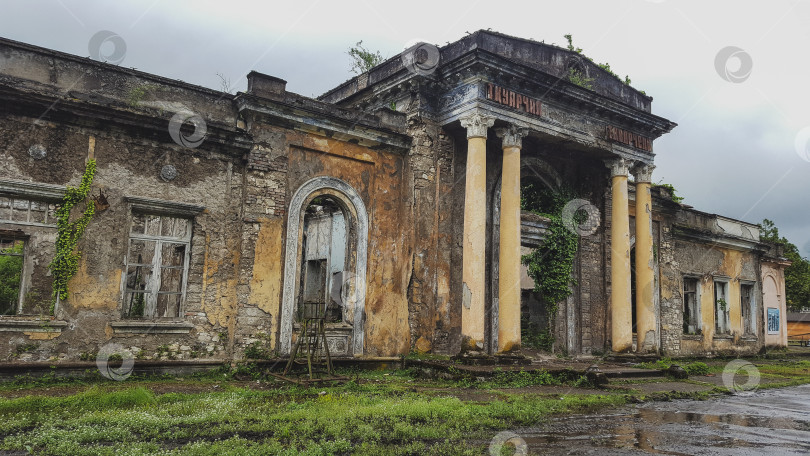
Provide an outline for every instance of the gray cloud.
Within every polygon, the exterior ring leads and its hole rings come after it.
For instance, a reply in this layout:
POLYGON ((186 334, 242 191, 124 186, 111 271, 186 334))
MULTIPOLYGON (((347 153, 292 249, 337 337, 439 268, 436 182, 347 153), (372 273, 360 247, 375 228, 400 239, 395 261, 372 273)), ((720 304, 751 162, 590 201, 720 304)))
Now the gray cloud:
MULTIPOLYGON (((664 1, 626 0, 611 2, 498 2, 496 9, 484 3, 415 1, 391 3, 360 1, 332 2, 305 0, 297 2, 195 1, 118 2, 65 0, 43 1, 5 0, 0 21, 1 36, 87 57, 89 39, 100 30, 111 30, 126 40, 128 54, 120 65, 219 89, 218 73, 223 73, 237 90, 245 89, 244 75, 253 69, 289 80, 288 89, 309 96, 317 95, 351 77, 346 50, 358 40, 390 57, 398 53, 407 42, 417 39, 440 44, 461 38, 469 31, 486 28, 517 36, 564 44, 563 34, 572 33, 576 44, 598 62, 609 62, 616 73, 632 77, 633 85, 654 96, 653 111, 681 125, 655 143, 657 168, 653 178, 674 184, 689 204, 703 210, 756 222, 766 217, 775 221, 780 230, 810 256, 810 211, 806 211, 810 165, 795 152, 794 141, 799 130, 810 125, 810 118, 802 92, 803 77, 810 73, 810 61, 804 57, 810 37, 810 6, 807 2, 746 4, 730 1, 664 1), (750 76, 742 83, 726 82, 715 70, 716 53, 727 46, 738 46, 750 55, 753 67, 750 76)), ((736 61, 729 61, 729 69, 734 72, 736 61)))

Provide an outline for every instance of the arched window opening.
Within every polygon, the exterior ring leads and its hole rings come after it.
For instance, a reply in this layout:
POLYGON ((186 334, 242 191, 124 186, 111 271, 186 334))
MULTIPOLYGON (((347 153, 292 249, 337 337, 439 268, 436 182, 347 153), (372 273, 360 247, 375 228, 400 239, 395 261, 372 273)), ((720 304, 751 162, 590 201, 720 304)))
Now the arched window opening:
POLYGON ((298 311, 296 316, 298 321, 305 317, 323 316, 328 324, 342 322, 352 324, 351 311, 348 307, 348 300, 344 299, 345 292, 343 275, 346 268, 348 237, 345 215, 341 207, 335 199, 327 195, 314 198, 307 207, 304 214, 303 249, 298 311))
POLYGON ((326 321, 326 340, 332 356, 362 356, 364 349, 365 300, 369 218, 363 201, 357 191, 344 181, 333 177, 323 176, 311 179, 299 187, 290 200, 287 227, 279 340, 279 352, 285 355, 290 353, 303 313, 320 310, 326 321))

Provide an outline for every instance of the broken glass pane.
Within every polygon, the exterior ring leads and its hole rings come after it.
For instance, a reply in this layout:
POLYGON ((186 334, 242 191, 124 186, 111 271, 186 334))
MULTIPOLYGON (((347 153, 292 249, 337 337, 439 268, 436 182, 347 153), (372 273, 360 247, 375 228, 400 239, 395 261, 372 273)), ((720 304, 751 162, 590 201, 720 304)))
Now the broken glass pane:
POLYGON ((160 234, 161 217, 153 215, 144 215, 145 230, 144 234, 151 236, 156 236, 160 234))
POLYGON ((145 230, 145 216, 142 214, 133 213, 131 232, 133 234, 144 234, 145 230))
POLYGON ((172 318, 179 317, 180 302, 181 294, 162 294, 158 294, 158 299, 156 313, 155 317, 172 318))
POLYGON ((28 218, 29 200, 24 200, 14 199, 12 206, 12 213, 11 220, 17 222, 28 222, 28 218))
POLYGON ((179 239, 186 239, 190 231, 190 221, 187 219, 175 219, 176 221, 174 229, 173 236, 179 239))
POLYGON ((135 318, 143 317, 144 315, 146 300, 146 294, 135 292, 127 292, 125 296, 124 307, 124 314, 126 317, 135 318))
POLYGON ((181 292, 183 269, 172 268, 161 268, 161 283, 160 292, 181 292))
POLYGON ((185 254, 185 244, 180 244, 164 242, 161 249, 162 253, 161 261, 163 266, 167 266, 182 267, 184 262, 185 254))
POLYGON ((31 201, 30 206, 30 222, 43 224, 47 223, 48 208, 48 204, 43 202, 35 201, 31 201))
POLYGON ((4 197, 0 196, 0 220, 11 220, 11 199, 4 197))
POLYGON ((139 291, 151 291, 150 281, 152 280, 152 268, 149 266, 136 266, 130 265, 127 270, 127 280, 126 284, 128 290, 139 291))
POLYGON ((20 288, 23 265, 23 261, 24 241, 16 239, 0 239, 0 315, 12 315, 16 313, 17 306, 19 299, 20 288))
POLYGON ((138 239, 130 239, 130 247, 128 259, 128 264, 134 264, 151 265, 152 263, 156 248, 156 241, 150 241, 138 239))

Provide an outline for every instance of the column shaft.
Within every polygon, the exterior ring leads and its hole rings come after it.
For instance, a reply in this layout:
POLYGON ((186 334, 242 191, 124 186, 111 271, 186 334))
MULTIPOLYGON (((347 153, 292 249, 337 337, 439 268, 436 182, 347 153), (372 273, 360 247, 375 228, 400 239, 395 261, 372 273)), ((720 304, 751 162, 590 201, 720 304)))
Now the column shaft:
POLYGON ((651 180, 652 166, 643 166, 635 171, 636 183, 635 225, 636 242, 635 244, 636 308, 637 351, 642 352, 657 351, 656 322, 654 304, 654 256, 653 249, 650 184, 651 180))
POLYGON ((608 165, 612 168, 611 233, 611 293, 610 300, 611 304, 612 348, 614 352, 622 352, 629 351, 632 347, 632 321, 631 298, 629 221, 627 175, 628 171, 626 163, 623 159, 615 159, 608 165))
POLYGON ((527 132, 523 129, 512 127, 505 129, 497 129, 498 136, 503 138, 503 165, 501 181, 500 218, 499 275, 498 351, 503 353, 518 350, 521 344, 520 297, 520 190, 520 169, 521 139, 527 132))
POLYGON ((468 147, 466 169, 463 244, 462 325, 462 351, 479 350, 484 349, 484 340, 486 260, 485 256, 486 210, 486 141, 487 129, 493 125, 495 119, 474 114, 469 117, 461 119, 461 123, 468 131, 468 147))

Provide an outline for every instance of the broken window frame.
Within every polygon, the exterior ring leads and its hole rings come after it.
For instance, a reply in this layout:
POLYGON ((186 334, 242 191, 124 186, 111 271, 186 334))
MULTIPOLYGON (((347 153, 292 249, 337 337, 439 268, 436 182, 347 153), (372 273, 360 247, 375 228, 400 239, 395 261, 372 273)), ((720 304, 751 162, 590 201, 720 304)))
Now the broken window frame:
POLYGON ((12 316, 21 314, 22 310, 23 294, 26 270, 26 250, 28 246, 28 237, 14 234, 7 235, 0 231, 0 257, 18 257, 21 259, 19 269, 19 281, 17 285, 17 295, 15 301, 9 309, 10 313, 0 313, 0 316, 12 316), (13 246, 20 242, 22 253, 16 253, 5 250, 1 247, 5 244, 4 240, 13 246))
POLYGON ((740 280, 740 299, 741 319, 743 334, 743 336, 752 337, 756 337, 757 331, 756 320, 753 316, 757 315, 756 288, 756 282, 740 280), (744 295, 743 291, 744 287, 749 289, 749 301, 746 306, 744 300, 744 295))
POLYGON ((715 277, 713 282, 714 310, 714 319, 715 337, 719 336, 724 337, 731 335, 730 314, 730 309, 731 303, 729 300, 729 279, 715 277), (722 308, 720 302, 721 297, 725 303, 725 309, 722 308))
POLYGON ((57 218, 55 214, 56 208, 56 203, 34 198, 22 196, 16 196, 0 194, 0 223, 6 223, 20 225, 47 227, 56 227, 57 222, 57 218), (37 212, 41 213, 42 219, 32 218, 37 212), (19 219, 22 211, 25 215, 24 220, 19 219))
POLYGON ((134 210, 131 217, 123 277, 122 318, 129 320, 155 320, 178 319, 183 317, 188 275, 193 225, 193 218, 181 215, 134 210), (133 242, 142 242, 146 245, 154 243, 154 250, 151 262, 147 263, 138 262, 139 260, 131 257, 133 242), (179 296, 176 315, 157 315, 159 299, 161 295, 179 296), (163 259, 164 246, 182 245, 184 249, 182 260, 182 265, 165 265, 163 259), (174 270, 181 271, 180 284, 180 291, 161 291, 164 270, 174 270), (129 274, 132 267, 138 272, 145 268, 150 268, 152 272, 143 289, 129 288, 129 274), (183 236, 163 235, 165 220, 175 220, 185 222, 186 228, 183 236), (134 300, 137 295, 144 296, 142 315, 132 315, 134 300), (158 225, 156 230, 157 234, 147 234, 147 218, 158 219, 158 225), (137 217, 144 217, 144 233, 134 232, 137 217))
POLYGON ((354 311, 353 305, 350 310, 345 306, 348 301, 346 297, 349 291, 343 278, 353 257, 351 237, 351 215, 335 195, 323 194, 311 198, 305 207, 302 219, 301 252, 301 259, 299 267, 299 285, 296 291, 296 310, 294 314, 294 328, 305 318, 322 314, 328 327, 353 327, 354 323, 351 317, 354 311), (310 237, 308 230, 310 223, 316 223, 328 220, 329 239, 326 258, 321 258, 317 252, 312 259, 308 250, 310 237), (331 271, 335 268, 333 253, 335 248, 334 227, 337 222, 343 225, 342 258, 337 271, 331 271), (319 206, 332 207, 332 210, 319 215, 306 213, 310 206, 319 206), (323 274, 314 279, 311 274, 316 272, 315 264, 323 274), (324 203, 318 204, 321 198, 325 198, 324 203), (334 216, 339 213, 339 220, 334 216), (315 308, 321 308, 316 313, 315 308))
MULTIPOLYGON (((37 315, 28 309, 28 300, 36 301, 38 296, 49 295, 51 290, 36 289, 32 288, 36 282, 34 276, 36 268, 32 262, 40 252, 31 250, 43 237, 47 238, 51 229, 55 235, 57 218, 55 213, 65 194, 65 186, 0 178, 0 233, 6 238, 16 238, 24 241, 23 254, 23 262, 17 304, 14 315, 37 315)), ((41 260, 50 261, 49 256, 45 255, 41 260)), ((42 305, 48 305, 43 301, 42 305)))
POLYGON ((687 275, 683 277, 683 306, 682 310, 683 314, 683 335, 698 335, 702 334, 701 296, 701 282, 699 277, 687 275), (688 312, 689 306, 689 294, 693 295, 692 300, 693 298, 692 312, 688 312), (694 290, 687 291, 687 282, 694 283, 694 290), (694 326, 695 332, 689 332, 688 330, 689 326, 694 326))

